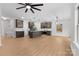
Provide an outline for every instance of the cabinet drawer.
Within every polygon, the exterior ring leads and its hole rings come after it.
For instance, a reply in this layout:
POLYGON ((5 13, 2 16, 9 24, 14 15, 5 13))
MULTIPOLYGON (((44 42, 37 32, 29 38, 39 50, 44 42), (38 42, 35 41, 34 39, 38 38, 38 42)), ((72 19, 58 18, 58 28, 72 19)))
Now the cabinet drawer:
POLYGON ((16 31, 16 38, 24 37, 24 31, 16 31))

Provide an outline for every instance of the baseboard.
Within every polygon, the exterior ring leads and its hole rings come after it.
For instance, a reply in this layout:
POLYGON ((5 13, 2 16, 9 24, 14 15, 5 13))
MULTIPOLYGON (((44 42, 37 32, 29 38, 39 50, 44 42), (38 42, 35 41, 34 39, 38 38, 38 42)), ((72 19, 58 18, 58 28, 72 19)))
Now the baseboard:
POLYGON ((57 33, 55 33, 51 35, 63 36, 67 36, 67 37, 71 35, 61 32, 57 33))
POLYGON ((75 41, 73 41, 71 47, 72 52, 74 56, 79 56, 79 44, 75 41))
POLYGON ((70 37, 69 35, 65 35, 59 34, 54 34, 51 36, 59 36, 70 37))
POLYGON ((76 45, 76 46, 79 50, 79 44, 75 41, 72 42, 76 45))
POLYGON ((0 48, 2 46, 1 37, 0 38, 0 48))

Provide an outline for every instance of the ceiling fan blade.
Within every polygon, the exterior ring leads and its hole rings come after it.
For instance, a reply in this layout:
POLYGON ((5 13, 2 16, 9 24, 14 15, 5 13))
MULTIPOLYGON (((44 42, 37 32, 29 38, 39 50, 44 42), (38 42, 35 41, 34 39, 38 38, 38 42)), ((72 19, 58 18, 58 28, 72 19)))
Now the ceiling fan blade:
POLYGON ((35 9, 36 10, 40 11, 42 10, 31 6, 31 8, 35 9))
POLYGON ((20 7, 16 8, 17 9, 25 8, 25 6, 20 7))
POLYGON ((26 5, 23 3, 18 3, 18 4, 22 5, 26 5))
POLYGON ((33 12, 31 13, 34 13, 33 9, 29 9, 33 12))
POLYGON ((30 5, 33 6, 43 6, 43 4, 33 4, 35 5, 30 5))
POLYGON ((25 14, 28 10, 26 7, 25 14))

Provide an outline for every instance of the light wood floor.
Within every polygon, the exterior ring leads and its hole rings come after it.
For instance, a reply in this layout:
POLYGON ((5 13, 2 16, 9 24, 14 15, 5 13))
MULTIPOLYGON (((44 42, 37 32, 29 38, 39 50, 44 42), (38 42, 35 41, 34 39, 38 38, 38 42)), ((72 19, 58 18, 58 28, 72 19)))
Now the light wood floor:
POLYGON ((72 56, 73 55, 71 50, 70 45, 71 43, 70 38, 66 37, 52 36, 41 36, 43 37, 36 38, 32 38, 32 39, 28 37, 20 38, 15 38, 17 39, 6 37, 2 39, 2 47, 0 47, 0 55, 5 56, 3 55, 12 56, 10 55, 15 56, 72 56))

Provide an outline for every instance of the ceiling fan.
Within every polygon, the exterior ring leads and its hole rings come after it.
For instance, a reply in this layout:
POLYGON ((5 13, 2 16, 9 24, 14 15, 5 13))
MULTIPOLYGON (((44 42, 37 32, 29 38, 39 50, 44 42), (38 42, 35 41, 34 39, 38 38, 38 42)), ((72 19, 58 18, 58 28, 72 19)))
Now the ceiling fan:
POLYGON ((23 6, 21 7, 15 8, 18 9, 26 8, 25 13, 28 11, 28 8, 33 14, 35 9, 36 10, 41 11, 41 9, 35 7, 39 6, 43 6, 43 4, 39 4, 27 3, 17 3, 23 6), (33 11, 33 9, 34 9, 34 10, 33 11))

